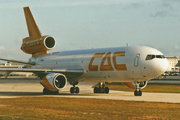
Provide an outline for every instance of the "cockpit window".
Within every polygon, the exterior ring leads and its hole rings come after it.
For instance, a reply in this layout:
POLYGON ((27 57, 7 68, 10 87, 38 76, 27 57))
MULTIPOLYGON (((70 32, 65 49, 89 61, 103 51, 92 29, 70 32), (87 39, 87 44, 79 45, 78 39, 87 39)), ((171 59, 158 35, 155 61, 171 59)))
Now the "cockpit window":
POLYGON ((152 55, 151 59, 153 59, 157 56, 154 55, 152 55))
POLYGON ((147 55, 146 60, 151 60, 152 59, 152 55, 147 55))
POLYGON ((160 55, 156 55, 156 58, 162 58, 162 56, 160 55))
POLYGON ((161 59, 165 58, 164 55, 147 55, 146 60, 151 60, 155 58, 160 58, 161 59))

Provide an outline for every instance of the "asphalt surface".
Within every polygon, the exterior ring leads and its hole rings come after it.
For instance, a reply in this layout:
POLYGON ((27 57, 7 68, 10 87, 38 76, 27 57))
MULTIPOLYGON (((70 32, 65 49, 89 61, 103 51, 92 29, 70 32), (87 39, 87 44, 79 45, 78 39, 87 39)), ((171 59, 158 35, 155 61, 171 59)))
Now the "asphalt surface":
MULTIPOLYGON (((158 102, 179 103, 180 103, 180 93, 159 93, 143 92, 143 95, 141 96, 134 96, 134 93, 132 92, 118 91, 112 90, 111 89, 109 94, 94 94, 93 91, 92 85, 94 85, 97 83, 95 82, 83 82, 78 84, 78 86, 80 89, 80 93, 78 94, 70 94, 69 90, 70 90, 71 85, 67 85, 66 88, 59 92, 59 95, 43 95, 42 93, 43 87, 39 84, 40 80, 38 79, 0 79, 0 98, 8 98, 27 97, 61 97, 80 98, 88 98, 105 99, 122 100, 135 101, 139 101, 158 102)), ((170 83, 172 82, 171 80, 170 83)))

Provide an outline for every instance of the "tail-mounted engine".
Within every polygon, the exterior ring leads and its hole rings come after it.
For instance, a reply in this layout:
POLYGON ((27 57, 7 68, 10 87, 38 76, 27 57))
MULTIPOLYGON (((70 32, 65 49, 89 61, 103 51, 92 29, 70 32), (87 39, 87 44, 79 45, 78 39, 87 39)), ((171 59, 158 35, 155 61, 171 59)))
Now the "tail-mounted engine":
POLYGON ((65 86, 66 88, 67 83, 67 79, 65 75, 58 73, 51 73, 42 78, 41 84, 47 89, 51 91, 57 91, 64 88, 65 86))
MULTIPOLYGON (((136 89, 137 82, 123 82, 123 84, 132 89, 136 89)), ((142 81, 144 82, 139 82, 139 89, 142 89, 146 87, 148 82, 149 81, 142 81)))
POLYGON ((34 56, 42 55, 43 54, 47 54, 47 51, 53 49, 55 46, 55 39, 53 37, 49 36, 43 36, 37 39, 29 40, 25 40, 28 38, 23 39, 23 43, 21 47, 22 51, 26 53, 31 54, 34 56))

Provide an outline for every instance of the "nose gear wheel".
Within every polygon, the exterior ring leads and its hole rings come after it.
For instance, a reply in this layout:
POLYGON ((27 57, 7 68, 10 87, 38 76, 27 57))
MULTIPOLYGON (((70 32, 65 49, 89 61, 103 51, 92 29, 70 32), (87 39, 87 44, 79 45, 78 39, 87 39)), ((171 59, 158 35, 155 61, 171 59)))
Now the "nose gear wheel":
POLYGON ((137 96, 142 96, 142 91, 141 91, 139 86, 140 84, 140 82, 136 82, 136 86, 135 84, 136 88, 135 92, 134 90, 134 95, 137 96))

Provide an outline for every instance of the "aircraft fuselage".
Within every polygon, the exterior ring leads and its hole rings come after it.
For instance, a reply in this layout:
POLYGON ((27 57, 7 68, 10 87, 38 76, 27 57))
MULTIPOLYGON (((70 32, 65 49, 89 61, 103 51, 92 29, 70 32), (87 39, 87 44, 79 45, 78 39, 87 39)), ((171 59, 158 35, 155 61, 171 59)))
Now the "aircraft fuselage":
POLYGON ((159 51, 153 48, 142 46, 144 47, 123 47, 109 48, 95 49, 77 50, 65 51, 48 54, 30 58, 29 62, 34 62, 36 63, 35 68, 61 69, 65 68, 68 69, 75 68, 84 69, 85 73, 85 74, 78 78, 78 81, 87 81, 92 82, 90 81, 115 82, 125 82, 144 81, 149 80, 162 74, 167 68, 168 63, 165 57, 158 58, 154 58, 150 60, 146 60, 147 55, 163 56, 163 54, 159 51))

